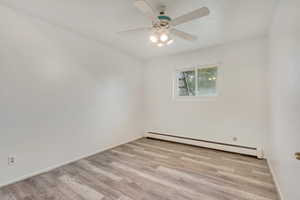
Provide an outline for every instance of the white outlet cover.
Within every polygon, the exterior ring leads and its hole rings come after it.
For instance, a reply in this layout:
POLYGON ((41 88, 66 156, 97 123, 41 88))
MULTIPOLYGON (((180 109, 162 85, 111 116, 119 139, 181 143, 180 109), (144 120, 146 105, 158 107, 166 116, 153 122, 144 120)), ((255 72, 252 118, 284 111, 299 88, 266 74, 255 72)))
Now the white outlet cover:
POLYGON ((9 156, 8 159, 8 165, 14 165, 16 161, 16 157, 14 156, 9 156))

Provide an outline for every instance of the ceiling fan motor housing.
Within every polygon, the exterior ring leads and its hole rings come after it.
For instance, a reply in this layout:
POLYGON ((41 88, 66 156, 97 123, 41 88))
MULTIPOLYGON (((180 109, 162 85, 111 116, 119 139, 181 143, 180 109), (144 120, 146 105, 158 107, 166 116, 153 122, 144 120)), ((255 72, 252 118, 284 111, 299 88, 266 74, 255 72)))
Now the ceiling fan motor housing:
POLYGON ((171 19, 169 16, 163 15, 162 15, 158 16, 159 21, 160 20, 169 21, 170 23, 171 19))
POLYGON ((158 16, 159 21, 159 25, 162 27, 168 27, 172 19, 168 16, 161 13, 162 14, 158 16))

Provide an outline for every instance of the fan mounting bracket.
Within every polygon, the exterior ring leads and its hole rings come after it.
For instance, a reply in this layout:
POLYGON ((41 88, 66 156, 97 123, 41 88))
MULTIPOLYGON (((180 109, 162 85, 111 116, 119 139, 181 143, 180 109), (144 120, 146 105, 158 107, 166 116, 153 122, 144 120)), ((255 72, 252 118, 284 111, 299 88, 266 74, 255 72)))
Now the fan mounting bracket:
POLYGON ((158 10, 160 14, 164 15, 166 11, 166 8, 168 8, 164 5, 160 5, 159 7, 158 5, 158 10))

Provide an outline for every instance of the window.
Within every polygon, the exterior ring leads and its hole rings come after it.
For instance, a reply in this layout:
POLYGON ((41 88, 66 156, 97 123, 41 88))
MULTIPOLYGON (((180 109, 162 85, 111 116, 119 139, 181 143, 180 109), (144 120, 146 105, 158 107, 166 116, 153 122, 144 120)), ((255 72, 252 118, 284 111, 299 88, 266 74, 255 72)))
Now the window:
POLYGON ((217 76, 218 68, 219 67, 215 66, 206 67, 196 67, 187 69, 179 70, 176 72, 175 91, 177 97, 189 97, 187 96, 196 97, 203 97, 216 96, 217 94, 217 76))

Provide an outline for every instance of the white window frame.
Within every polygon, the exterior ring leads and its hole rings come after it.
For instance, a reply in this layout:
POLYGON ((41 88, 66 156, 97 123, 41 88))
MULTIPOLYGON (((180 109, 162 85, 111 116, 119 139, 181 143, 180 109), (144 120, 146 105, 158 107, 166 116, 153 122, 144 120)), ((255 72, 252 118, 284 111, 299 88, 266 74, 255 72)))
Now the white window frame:
MULTIPOLYGON (((194 101, 195 100, 210 100, 214 101, 219 95, 218 85, 220 76, 220 63, 216 64, 213 64, 197 65, 193 67, 184 67, 176 68, 173 74, 173 92, 172 90, 173 96, 173 100, 184 100, 190 101, 190 100, 194 101), (198 76, 198 70, 196 69, 210 68, 214 68, 212 67, 217 67, 218 72, 217 73, 216 89, 216 93, 215 95, 199 96, 179 96, 178 93, 178 80, 177 76, 179 72, 193 70, 195 70, 195 75, 196 79, 198 76)), ((198 85, 196 81, 195 91, 199 90, 198 89, 198 85)))

